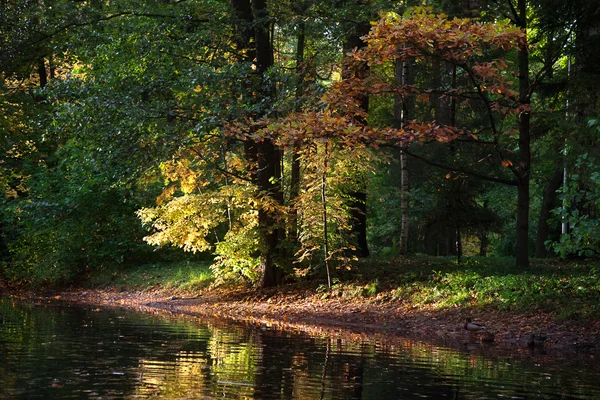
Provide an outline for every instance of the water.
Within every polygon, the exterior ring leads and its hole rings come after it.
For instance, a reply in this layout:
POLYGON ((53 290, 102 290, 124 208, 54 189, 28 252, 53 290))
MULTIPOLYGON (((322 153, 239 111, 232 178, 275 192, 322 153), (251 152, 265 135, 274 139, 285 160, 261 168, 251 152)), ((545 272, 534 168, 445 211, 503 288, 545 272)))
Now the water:
POLYGON ((163 316, 113 310, 70 306, 61 303, 25 304, 0 297, 0 399, 145 399, 374 399, 600 399, 600 370, 594 361, 576 355, 567 358, 538 354, 499 354, 439 347, 409 340, 389 344, 368 342, 360 343, 343 340, 256 329, 185 319, 168 319, 163 316))

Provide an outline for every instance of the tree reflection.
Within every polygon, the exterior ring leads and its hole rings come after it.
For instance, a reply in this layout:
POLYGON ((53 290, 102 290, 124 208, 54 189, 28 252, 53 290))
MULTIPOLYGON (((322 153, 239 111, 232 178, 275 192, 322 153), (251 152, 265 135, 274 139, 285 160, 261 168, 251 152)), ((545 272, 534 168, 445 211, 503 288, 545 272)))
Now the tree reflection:
POLYGON ((433 346, 411 340, 397 341, 392 344, 368 341, 351 341, 340 338, 318 338, 292 332, 273 331, 192 320, 175 321, 156 316, 69 306, 64 304, 21 304, 0 297, 0 398, 65 398, 69 397, 104 398, 155 398, 159 399, 215 397, 237 399, 356 399, 437 398, 460 399, 521 395, 534 399, 580 398, 585 399, 600 398, 600 391, 596 384, 600 376, 595 364, 583 364, 577 359, 554 359, 549 356, 523 352, 521 358, 482 355, 433 346))

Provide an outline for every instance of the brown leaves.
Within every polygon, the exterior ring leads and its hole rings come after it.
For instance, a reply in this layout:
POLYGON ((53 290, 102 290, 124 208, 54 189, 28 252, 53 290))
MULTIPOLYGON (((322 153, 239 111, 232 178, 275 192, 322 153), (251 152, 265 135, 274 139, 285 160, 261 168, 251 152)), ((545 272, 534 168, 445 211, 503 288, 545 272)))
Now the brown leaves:
POLYGON ((350 148, 358 144, 371 146, 376 149, 384 145, 400 146, 413 142, 425 142, 429 141, 450 142, 462 135, 472 135, 470 131, 429 122, 413 121, 404 125, 403 129, 377 128, 366 125, 368 116, 360 100, 367 96, 383 96, 398 98, 412 98, 426 105, 433 96, 450 101, 460 102, 461 107, 469 108, 476 99, 474 95, 478 94, 492 112, 505 116, 511 112, 526 112, 526 108, 511 108, 518 96, 517 92, 512 89, 512 75, 506 72, 511 66, 503 57, 489 60, 489 54, 495 51, 505 52, 526 45, 526 39, 522 31, 501 21, 491 24, 465 18, 449 19, 445 14, 435 14, 427 8, 416 8, 406 17, 388 15, 377 23, 365 39, 368 46, 362 49, 355 49, 347 55, 351 60, 349 68, 354 64, 358 70, 366 63, 371 64, 393 63, 398 59, 411 59, 416 61, 430 59, 441 60, 456 66, 457 80, 463 85, 436 91, 430 87, 420 88, 413 84, 395 84, 372 70, 368 76, 357 73, 346 79, 332 84, 323 98, 324 107, 317 111, 294 113, 282 119, 274 120, 245 121, 228 125, 225 131, 227 136, 243 140, 263 141, 270 140, 280 147, 289 148, 295 145, 315 143, 332 140, 341 147, 350 148))
POLYGON ((467 63, 471 58, 481 56, 485 50, 500 50, 505 51, 518 48, 526 45, 526 38, 524 33, 519 29, 510 25, 507 21, 497 21, 493 24, 466 18, 459 18, 449 19, 445 14, 434 14, 429 8, 413 8, 408 17, 402 18, 396 15, 387 15, 376 25, 365 39, 369 46, 365 50, 355 51, 350 55, 356 60, 365 61, 371 64, 380 64, 397 59, 421 59, 432 56, 458 64, 467 63))

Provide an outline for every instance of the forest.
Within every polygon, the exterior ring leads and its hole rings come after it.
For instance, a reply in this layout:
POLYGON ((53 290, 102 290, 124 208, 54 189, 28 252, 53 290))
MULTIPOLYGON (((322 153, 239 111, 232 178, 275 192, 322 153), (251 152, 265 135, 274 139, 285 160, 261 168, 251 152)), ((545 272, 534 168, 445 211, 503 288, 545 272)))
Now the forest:
POLYGON ((351 272, 360 260, 399 259, 421 255, 451 257, 460 265, 464 257, 510 257, 516 269, 528 269, 531 259, 597 259, 600 254, 600 9, 598 0, 400 0, 3 0, 0 15, 0 279, 24 285, 67 285, 108 268, 121 271, 148 264, 193 259, 208 263, 217 283, 238 282, 262 289, 317 275, 330 287, 338 274, 351 272))

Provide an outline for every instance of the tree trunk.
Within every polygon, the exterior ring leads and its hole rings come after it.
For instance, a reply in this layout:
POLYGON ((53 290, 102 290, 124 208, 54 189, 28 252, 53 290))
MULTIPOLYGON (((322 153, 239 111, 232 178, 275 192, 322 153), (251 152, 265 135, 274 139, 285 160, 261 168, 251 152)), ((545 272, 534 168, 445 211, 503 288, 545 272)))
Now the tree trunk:
POLYGON ((482 231, 480 235, 480 239, 479 256, 484 257, 488 256, 487 255, 487 250, 489 245, 489 241, 487 231, 482 231))
MULTIPOLYGON (((274 93, 274 88, 264 76, 274 64, 272 45, 269 32, 269 18, 266 0, 231 0, 237 24, 236 29, 237 35, 234 39, 239 50, 243 55, 243 61, 255 63, 255 71, 249 72, 247 81, 255 83, 249 89, 249 95, 255 103, 264 102, 269 103, 274 93)), ((248 160, 253 166, 251 172, 261 192, 265 193, 280 205, 283 201, 283 196, 279 185, 281 171, 280 167, 281 153, 270 140, 259 141, 247 140, 244 144, 248 160)), ((266 287, 276 286, 283 281, 283 271, 276 266, 276 261, 280 239, 280 233, 275 213, 262 207, 258 210, 258 221, 260 236, 260 270, 259 287, 266 287)), ((259 110, 254 117, 258 118, 266 116, 266 110, 259 110)))
MULTIPOLYGON (((447 92, 451 87, 455 88, 455 65, 448 62, 443 62, 439 60, 434 60, 433 71, 433 87, 440 91, 442 93, 447 92)), ((455 103, 451 97, 438 94, 432 94, 431 97, 434 103, 434 117, 437 124, 446 125, 453 125, 455 103)))
POLYGON ((399 255, 405 255, 408 253, 409 229, 409 224, 410 220, 409 213, 409 180, 407 156, 401 148, 400 151, 401 184, 401 210, 402 214, 401 219, 401 231, 399 243, 399 255))
MULTIPOLYGON (((305 91, 306 68, 304 55, 306 38, 305 31, 305 23, 302 17, 304 10, 300 9, 298 13, 301 19, 298 25, 296 57, 296 75, 297 79, 295 95, 296 104, 295 111, 300 112, 302 108, 302 101, 305 91)), ((297 210, 293 203, 299 194, 300 182, 300 143, 294 143, 292 150, 292 157, 290 185, 290 202, 292 209, 290 219, 290 239, 294 242, 298 242, 298 233, 297 210)))
POLYGON ((462 243, 462 238, 460 226, 458 226, 455 231, 456 237, 456 244, 455 242, 456 250, 457 264, 461 265, 462 261, 463 252, 462 243))
MULTIPOLYGON (((478 233, 479 233, 480 246, 479 249, 479 256, 483 257, 487 256, 487 250, 489 245, 488 232, 488 228, 486 227, 481 227, 478 233)), ((485 200, 483 206, 484 210, 488 210, 488 200, 485 200)))
MULTIPOLYGON (((529 216, 530 194, 530 165, 531 161, 530 138, 530 124, 531 112, 526 109, 521 112, 518 117, 519 139, 519 161, 517 181, 518 194, 517 205, 516 244, 515 248, 516 258, 516 265, 519 267, 528 267, 529 263, 529 216)), ((519 68, 519 101, 522 106, 529 107, 530 103, 529 58, 528 48, 525 46, 520 49, 518 54, 519 68)), ((525 31, 527 30, 526 0, 518 0, 518 15, 519 27, 525 31)))
POLYGON ((361 257, 368 257, 369 255, 367 236, 367 228, 366 217, 367 211, 366 204, 367 198, 366 187, 365 190, 356 191, 349 194, 350 199, 351 217, 353 222, 352 232, 355 239, 357 248, 355 252, 356 256, 361 257))
POLYGON ((48 81, 48 75, 44 57, 40 57, 38 60, 38 68, 37 70, 39 78, 39 88, 43 88, 47 85, 48 81))
POLYGON ((548 255, 548 250, 545 243, 550 237, 550 227, 548 223, 551 212, 557 205, 557 191, 560 187, 563 181, 563 169, 559 168, 554 173, 550 179, 546 184, 543 191, 543 195, 541 209, 537 227, 535 250, 535 258, 546 258, 548 255))
POLYGON ((290 183, 290 196, 289 200, 292 208, 290 214, 289 239, 294 243, 298 243, 298 234, 299 230, 298 223, 297 209, 294 203, 299 194, 300 182, 300 148, 300 144, 294 144, 292 151, 292 159, 290 183))
POLYGON ((327 276, 328 288, 331 289, 331 277, 329 261, 329 251, 327 209, 326 185, 326 181, 328 165, 328 144, 326 141, 324 149, 323 170, 321 176, 321 190, 322 212, 323 236, 323 243, 324 259, 326 270, 327 276))
MULTIPOLYGON (((264 76, 274 64, 272 45, 269 32, 269 18, 266 0, 252 0, 252 7, 256 48, 256 71, 260 76, 259 87, 257 91, 258 101, 264 101, 272 97, 274 93, 274 88, 264 76)), ((279 285, 283 279, 282 270, 276 266, 275 261, 278 250, 280 235, 276 218, 273 211, 262 208, 258 212, 259 226, 262 237, 260 264, 261 276, 259 283, 262 288, 279 285)), ((271 141, 266 140, 257 144, 258 154, 258 166, 257 181, 260 190, 268 193, 270 197, 280 204, 284 201, 280 186, 280 171, 281 153, 271 141)))
MULTIPOLYGON (((370 253, 368 248, 367 233, 367 225, 366 202, 367 198, 366 185, 363 181, 360 190, 347 194, 350 198, 350 206, 352 210, 352 231, 355 236, 356 250, 352 253, 358 257, 368 257, 370 253)), ((370 27, 370 22, 358 22, 349 36, 343 46, 344 55, 356 48, 363 48, 367 44, 360 38, 369 33, 370 27)), ((365 79, 369 72, 369 67, 367 63, 362 63, 356 70, 357 77, 365 79)), ((357 99, 362 109, 368 113, 369 101, 369 97, 365 94, 361 94, 357 99)), ((342 79, 346 79, 350 77, 351 72, 345 64, 342 68, 342 79)), ((368 3, 368 1, 361 0, 360 3, 368 3)), ((359 121, 365 124, 366 121, 359 121)))
MULTIPOLYGON (((261 277, 259 281, 260 287, 270 287, 278 285, 282 282, 283 278, 282 270, 275 265, 280 235, 276 216, 271 211, 261 207, 258 212, 258 216, 259 228, 261 236, 261 246, 260 267, 261 277)), ((258 152, 258 167, 257 180, 260 190, 268 193, 270 197, 281 204, 282 198, 278 183, 273 182, 273 178, 278 179, 276 172, 279 162, 279 157, 274 145, 268 141, 257 144, 258 152)))
MULTIPOLYGON (((401 207, 401 230, 399 242, 399 255, 406 255, 408 250, 409 228, 409 181, 407 157, 403 148, 400 148, 399 155, 400 171, 401 207)), ((394 103, 394 118, 398 128, 402 129, 407 119, 409 118, 408 113, 409 108, 405 98, 402 96, 396 96, 394 103)), ((409 84, 410 61, 406 60, 397 59, 395 65, 395 79, 397 84, 403 86, 409 84)))
POLYGON ((577 19, 575 29, 575 50, 574 79, 577 83, 577 93, 570 99, 572 104, 571 110, 578 119, 585 119, 598 110, 598 102, 600 99, 600 80, 597 78, 600 73, 600 53, 598 49, 600 45, 600 9, 596 0, 586 4, 580 18, 577 19))

